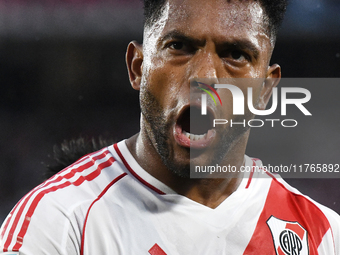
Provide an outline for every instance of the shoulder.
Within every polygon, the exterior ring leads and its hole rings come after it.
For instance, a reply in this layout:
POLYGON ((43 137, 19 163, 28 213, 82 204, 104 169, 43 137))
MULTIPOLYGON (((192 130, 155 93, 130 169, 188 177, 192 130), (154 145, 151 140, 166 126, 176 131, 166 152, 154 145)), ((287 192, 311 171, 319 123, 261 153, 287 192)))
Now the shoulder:
MULTIPOLYGON (((309 234, 313 236, 313 240, 318 244, 318 250, 320 254, 340 254, 340 217, 336 212, 305 195, 300 192, 295 188, 291 186, 281 178, 274 177, 272 186, 273 188, 272 192, 278 193, 278 203, 283 203, 284 207, 290 207, 295 217, 300 219, 300 220, 309 232, 309 234), (282 200, 287 200, 283 202, 282 200)), ((283 210, 286 208, 280 208, 283 210)))
POLYGON ((340 216, 334 211, 327 207, 315 202, 322 211, 327 218, 329 222, 331 227, 331 232, 330 230, 329 236, 334 240, 334 244, 336 252, 337 255, 340 255, 340 216))
POLYGON ((93 202, 116 178, 125 174, 116 162, 108 147, 106 147, 96 152, 88 154, 35 188, 22 198, 13 209, 4 222, 0 231, 0 251, 18 251, 22 249, 28 249, 29 253, 34 253, 39 254, 39 247, 45 250, 55 251, 55 253, 72 254, 68 249, 79 250, 82 229, 87 210, 93 202))
POLYGON ((252 182, 249 188, 259 196, 265 195, 265 199, 252 240, 260 243, 266 235, 269 240, 273 240, 276 250, 286 243, 280 243, 287 233, 292 233, 295 237, 299 236, 301 247, 306 252, 308 248, 310 254, 340 255, 339 244, 340 216, 330 209, 318 203, 291 186, 278 175, 267 172, 261 167, 261 162, 255 161, 253 166, 258 166, 262 171, 254 173, 252 182))

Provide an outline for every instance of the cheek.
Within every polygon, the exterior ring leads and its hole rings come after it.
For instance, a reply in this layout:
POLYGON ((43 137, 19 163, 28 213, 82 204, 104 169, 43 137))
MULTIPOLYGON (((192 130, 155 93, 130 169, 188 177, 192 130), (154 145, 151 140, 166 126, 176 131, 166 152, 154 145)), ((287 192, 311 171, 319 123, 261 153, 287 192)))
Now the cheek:
POLYGON ((145 72, 143 85, 143 90, 148 90, 155 98, 164 110, 172 108, 175 106, 175 100, 178 96, 179 90, 177 84, 176 78, 171 69, 163 65, 153 65, 150 69, 145 72))
POLYGON ((257 79, 261 77, 261 78, 265 78, 267 76, 267 72, 268 66, 266 59, 261 59, 256 65, 252 66, 250 66, 248 70, 244 70, 243 75, 241 76, 237 76, 240 77, 250 79, 257 79))
POLYGON ((258 110, 259 110, 259 104, 261 100, 261 96, 262 86, 261 84, 257 84, 254 86, 250 86, 247 88, 246 89, 244 93, 245 107, 245 111, 249 113, 250 113, 249 105, 258 110), (248 88, 252 90, 251 94, 248 93, 248 88), (252 100, 249 102, 247 101, 252 100))
POLYGON ((229 89, 220 89, 218 92, 221 97, 222 101, 222 107, 220 107, 220 114, 223 118, 227 119, 233 117, 234 107, 234 103, 236 104, 235 107, 239 107, 237 103, 243 103, 244 111, 246 115, 249 113, 248 101, 248 97, 252 96, 251 97, 251 102, 254 107, 257 108, 260 101, 261 96, 263 79, 242 79, 244 78, 236 80, 238 81, 233 80, 229 82, 229 84, 232 84, 239 88, 242 92, 241 98, 232 94, 229 89), (248 94, 248 88, 251 88, 252 95, 248 94))
POLYGON ((220 111, 218 111, 218 115, 222 115, 217 117, 219 118, 226 119, 230 119, 233 113, 233 97, 231 92, 227 89, 221 89, 219 93, 221 98, 222 103, 222 107, 220 107, 220 111))
MULTIPOLYGON (((251 86, 252 90, 252 103, 255 108, 257 108, 259 101, 260 101, 261 93, 262 89, 261 91, 262 86, 261 85, 252 87, 251 86)), ((250 95, 249 96, 247 92, 247 99, 246 97, 247 103, 247 109, 248 107, 248 98, 250 95)))
POLYGON ((190 84, 189 79, 186 73, 186 65, 176 65, 161 55, 156 55, 148 60, 147 64, 143 68, 143 78, 145 82, 143 82, 144 86, 154 95, 162 106, 169 109, 175 108, 179 101, 183 99, 184 101, 187 97, 187 101, 189 100, 190 84))

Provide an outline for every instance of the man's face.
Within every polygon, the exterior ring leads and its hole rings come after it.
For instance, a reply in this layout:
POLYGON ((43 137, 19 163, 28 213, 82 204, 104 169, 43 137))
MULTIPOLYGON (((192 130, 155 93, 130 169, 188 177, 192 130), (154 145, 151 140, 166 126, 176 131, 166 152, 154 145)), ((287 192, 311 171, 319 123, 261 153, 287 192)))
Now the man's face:
MULTIPOLYGON (((254 1, 198 0, 170 0, 165 5, 161 17, 151 26, 146 28, 144 32, 142 73, 140 87, 140 96, 142 116, 142 128, 145 132, 166 166, 173 172, 181 176, 188 176, 190 163, 199 164, 220 163, 224 160, 227 153, 234 148, 241 137, 248 137, 249 130, 243 128, 235 129, 226 128, 222 129, 211 128, 200 141, 192 142, 190 147, 190 140, 187 133, 191 131, 188 125, 190 104, 190 80, 197 78, 208 78, 212 79, 223 78, 266 78, 268 74, 268 66, 273 46, 263 20, 263 11, 259 3, 254 1), (195 157, 190 160, 190 151, 195 157)), ((213 107, 208 108, 216 118, 218 114, 227 119, 233 119, 231 106, 230 93, 220 93, 224 106, 219 110, 213 107)), ((253 85, 254 102, 258 102, 263 90, 262 84, 253 85)), ((246 85, 240 89, 246 93, 246 85)), ((246 118, 253 118, 251 114, 246 114, 246 118)))

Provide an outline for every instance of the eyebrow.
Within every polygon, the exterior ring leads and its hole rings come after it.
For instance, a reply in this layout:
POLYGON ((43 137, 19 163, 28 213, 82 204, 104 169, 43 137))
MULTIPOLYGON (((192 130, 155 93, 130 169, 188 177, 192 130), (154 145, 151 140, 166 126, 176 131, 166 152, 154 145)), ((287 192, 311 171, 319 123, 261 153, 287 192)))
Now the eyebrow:
POLYGON ((175 39, 194 45, 203 45, 205 44, 205 40, 203 39, 196 39, 184 34, 185 33, 180 32, 177 30, 173 30, 159 38, 159 44, 170 39, 175 39))
MULTIPOLYGON (((258 59, 259 54, 260 56, 260 51, 256 45, 250 41, 246 39, 232 39, 229 41, 222 42, 219 47, 222 45, 223 48, 231 48, 243 50, 251 51, 255 59, 258 59)), ((178 40, 194 45, 204 45, 206 40, 204 39, 197 39, 187 35, 184 33, 177 30, 173 30, 159 38, 159 42, 158 43, 159 45, 166 41, 170 39, 174 39, 178 40)))

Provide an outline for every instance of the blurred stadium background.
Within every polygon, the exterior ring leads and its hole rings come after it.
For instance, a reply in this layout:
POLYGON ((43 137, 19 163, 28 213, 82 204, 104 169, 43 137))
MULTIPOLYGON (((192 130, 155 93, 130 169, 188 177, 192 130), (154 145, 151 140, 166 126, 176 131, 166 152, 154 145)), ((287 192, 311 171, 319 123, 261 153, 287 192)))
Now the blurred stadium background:
MULTIPOLYGON (((42 181, 45 165, 52 162, 53 145, 60 144, 63 140, 77 137, 81 134, 89 137, 110 136, 118 140, 129 137, 139 130, 139 114, 138 93, 132 90, 128 80, 124 57, 128 42, 135 39, 142 43, 142 3, 137 0, 0 0, 0 82, 1 86, 0 113, 0 223, 19 199, 31 189, 42 181)), ((281 65, 284 77, 340 77, 340 0, 291 0, 287 15, 277 43, 273 61, 281 65)), ((278 164, 284 160, 290 163, 305 163, 306 156, 319 159, 319 164, 334 160, 339 164, 340 125, 332 120, 339 119, 340 106, 337 103, 340 92, 339 86, 319 104, 311 107, 325 117, 326 121, 285 134, 274 131, 258 130, 253 131, 247 154, 263 159, 264 163, 278 164), (329 100, 336 103, 328 104, 329 100)), ((289 179, 288 182, 316 200, 340 212, 340 179, 289 179)))

